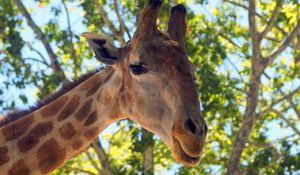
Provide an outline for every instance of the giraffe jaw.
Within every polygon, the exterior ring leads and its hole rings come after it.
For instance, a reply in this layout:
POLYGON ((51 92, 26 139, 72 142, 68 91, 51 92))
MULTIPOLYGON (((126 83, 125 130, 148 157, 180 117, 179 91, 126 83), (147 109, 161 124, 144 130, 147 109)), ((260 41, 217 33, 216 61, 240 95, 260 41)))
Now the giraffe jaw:
MULTIPOLYGON (((184 165, 192 167, 198 166, 197 165, 200 161, 200 153, 198 156, 190 155, 186 152, 184 150, 182 146, 178 140, 174 137, 173 136, 172 152, 174 159, 178 162, 184 165)), ((202 148, 201 151, 202 153, 202 148)))

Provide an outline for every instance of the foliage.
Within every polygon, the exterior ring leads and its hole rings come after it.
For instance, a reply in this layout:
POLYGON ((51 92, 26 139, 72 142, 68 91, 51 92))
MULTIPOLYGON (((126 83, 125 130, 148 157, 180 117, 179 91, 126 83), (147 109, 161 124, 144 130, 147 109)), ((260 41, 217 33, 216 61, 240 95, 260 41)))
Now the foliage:
MULTIPOLYGON (((143 167, 143 153, 148 146, 153 146, 155 174, 176 174, 180 175, 193 174, 224 174, 226 170, 226 164, 232 151, 232 145, 239 130, 244 116, 248 95, 252 64, 252 42, 249 30, 248 17, 248 3, 240 1, 212 1, 194 0, 187 1, 188 13, 188 31, 186 41, 186 48, 191 61, 195 64, 198 91, 201 102, 201 108, 209 127, 207 142, 201 163, 196 168, 190 168, 179 165, 172 159, 170 151, 157 137, 142 134, 141 128, 129 121, 122 121, 115 126, 112 131, 100 136, 113 174, 145 174, 143 167)), ((300 91, 286 96, 300 86, 300 35, 298 31, 298 36, 291 41, 288 46, 263 73, 259 90, 259 102, 255 112, 261 115, 255 123, 242 155, 240 169, 243 174, 296 174, 300 172, 300 149, 299 145, 300 129, 300 91)), ((59 88, 61 79, 51 66, 50 59, 41 42, 27 23, 23 15, 11 0, 0 1, 0 97, 1 111, 7 111, 42 98, 59 88)), ((55 53, 58 62, 69 79, 75 78, 86 71, 94 68, 98 63, 93 57, 84 40, 80 37, 80 33, 86 31, 106 34, 110 36, 117 45, 121 45, 122 41, 108 25, 99 13, 99 7, 91 0, 79 1, 75 0, 57 1, 48 1, 37 0, 24 3, 33 18, 43 32, 55 53), (67 17, 63 4, 64 2, 71 17, 67 17), (41 20, 44 13, 48 15, 41 20), (68 27, 68 19, 71 25, 68 27)), ((261 33, 271 17, 277 2, 282 7, 273 26, 262 41, 260 48, 264 57, 271 54, 294 28, 299 20, 299 4, 292 0, 283 1, 257 1, 257 30, 261 33)), ((105 11, 115 30, 125 41, 129 40, 135 30, 138 14, 144 5, 143 1, 118 1, 118 11, 125 22, 126 29, 123 29, 117 17, 114 1, 100 0, 99 4, 105 11)), ((102 167, 96 152, 92 147, 88 148, 52 174, 99 174, 102 167), (88 158, 88 154, 92 156, 92 160, 88 158)), ((164 29, 167 23, 169 3, 164 3, 159 20, 159 28, 164 29)))

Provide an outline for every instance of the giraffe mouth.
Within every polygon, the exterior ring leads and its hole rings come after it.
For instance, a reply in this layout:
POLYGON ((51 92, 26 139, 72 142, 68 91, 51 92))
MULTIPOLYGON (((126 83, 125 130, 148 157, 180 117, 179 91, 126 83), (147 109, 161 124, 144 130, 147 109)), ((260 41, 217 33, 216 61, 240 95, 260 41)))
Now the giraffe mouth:
POLYGON ((193 167, 197 165, 200 161, 200 155, 198 156, 191 155, 186 152, 183 148, 179 141, 174 137, 173 138, 172 153, 174 158, 177 162, 182 163, 184 165, 193 167))

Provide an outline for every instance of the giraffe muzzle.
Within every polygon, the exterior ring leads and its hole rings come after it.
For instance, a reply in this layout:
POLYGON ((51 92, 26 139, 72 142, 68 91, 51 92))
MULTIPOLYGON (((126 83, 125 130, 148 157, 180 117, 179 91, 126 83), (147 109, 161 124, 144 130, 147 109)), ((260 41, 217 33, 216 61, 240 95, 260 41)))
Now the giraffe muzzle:
POLYGON ((190 166, 195 166, 200 161, 200 157, 202 153, 207 133, 207 128, 206 124, 204 120, 200 120, 200 122, 198 122, 194 119, 191 117, 189 117, 184 120, 175 123, 172 129, 173 142, 172 147, 173 157, 179 162, 185 165, 190 166))

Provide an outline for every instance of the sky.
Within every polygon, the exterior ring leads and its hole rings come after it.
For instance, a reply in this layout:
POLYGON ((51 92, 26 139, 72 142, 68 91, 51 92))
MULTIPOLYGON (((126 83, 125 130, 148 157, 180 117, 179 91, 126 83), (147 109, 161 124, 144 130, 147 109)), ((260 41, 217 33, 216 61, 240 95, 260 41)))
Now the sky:
MULTIPOLYGON (((25 0, 24 3, 26 7, 31 9, 31 14, 34 18, 35 21, 38 26, 42 26, 49 21, 49 17, 52 17, 49 14, 51 9, 47 6, 44 6, 35 2, 31 0, 25 0)), ((67 3, 70 15, 71 24, 73 33, 77 35, 87 31, 87 28, 82 24, 83 14, 82 9, 78 7, 78 2, 76 1, 73 3, 67 3)), ((290 135, 292 133, 291 129, 283 129, 279 126, 280 120, 268 123, 270 130, 265 132, 269 133, 268 134, 271 140, 276 140, 279 138, 290 135)), ((207 16, 214 20, 213 13, 213 9, 220 4, 218 1, 211 1, 210 5, 193 5, 192 3, 188 3, 189 8, 197 13, 203 13, 207 16)), ((26 24, 22 29, 22 35, 23 39, 32 43, 34 47, 43 53, 47 58, 47 54, 41 43, 36 40, 32 31, 26 24)), ((241 62, 239 58, 235 55, 229 55, 231 62, 226 59, 220 67, 219 71, 224 73, 225 72, 233 69, 232 63, 234 63, 237 67, 241 67, 241 62)), ((26 87, 22 93, 24 93, 29 97, 29 101, 28 105, 33 105, 36 101, 36 94, 38 89, 31 87, 26 87)), ((5 97, 12 99, 18 99, 18 95, 20 94, 19 90, 15 88, 11 88, 6 94, 5 97)), ((61 29, 67 29, 66 14, 62 7, 62 13, 58 19, 60 21, 61 29)), ((247 17, 246 12, 241 10, 240 12, 242 17, 241 17, 239 22, 244 25, 248 25, 247 17)), ((118 127, 114 124, 107 128, 101 135, 117 131, 118 127)), ((285 88, 288 89, 294 89, 300 85, 300 80, 298 79, 292 84, 287 84, 285 88)), ((31 56, 35 56, 35 53, 27 49, 23 49, 22 53, 24 57, 31 56)), ((97 67, 98 63, 97 59, 94 59, 84 63, 92 67, 97 67)), ((52 0, 50 4, 61 6, 61 0, 52 0)), ((20 100, 16 100, 18 108, 24 108, 24 104, 20 100)), ((274 71, 276 70, 268 69, 268 73, 272 76, 277 73, 274 71)), ((296 152, 300 152, 299 146, 293 148, 292 151, 296 152)), ((108 147, 108 143, 102 140, 101 141, 106 149, 108 147)), ((163 175, 169 172, 165 170, 162 170, 162 172, 156 172, 163 175)), ((4 77, 0 75, 0 84, 4 81, 4 77)), ((32 69, 38 69, 37 65, 33 63, 32 69)), ((261 79, 264 83, 268 83, 266 78, 261 79)), ((112 18, 116 16, 113 13, 108 15, 112 18)), ((175 169, 181 165, 176 164, 173 168, 175 169)), ((232 75, 235 76, 239 76, 238 73, 232 75)), ((53 45, 54 50, 58 48, 53 45)), ((218 167, 215 167, 216 171, 218 171, 218 167)), ((300 128, 300 122, 297 127, 300 128)))

